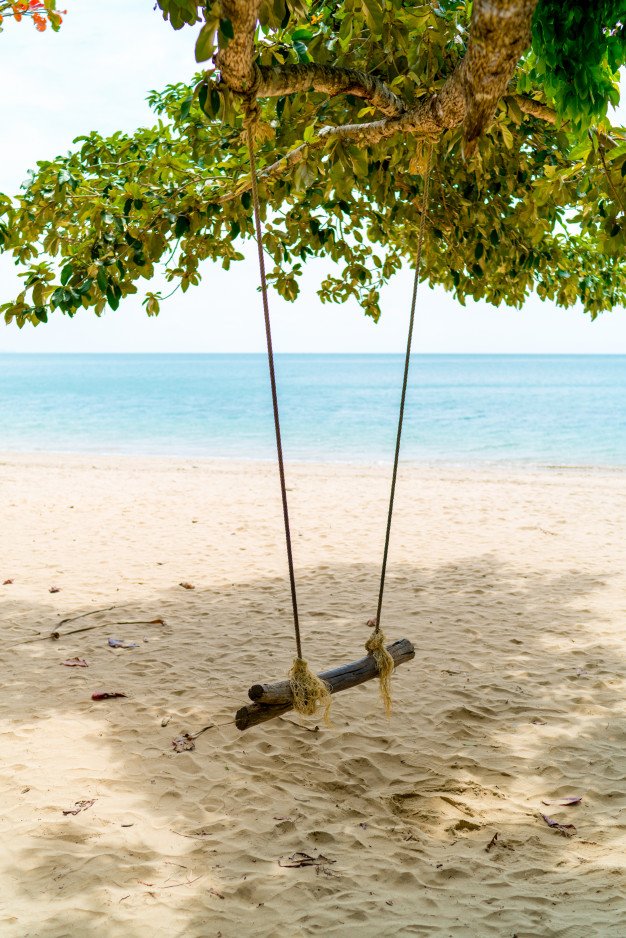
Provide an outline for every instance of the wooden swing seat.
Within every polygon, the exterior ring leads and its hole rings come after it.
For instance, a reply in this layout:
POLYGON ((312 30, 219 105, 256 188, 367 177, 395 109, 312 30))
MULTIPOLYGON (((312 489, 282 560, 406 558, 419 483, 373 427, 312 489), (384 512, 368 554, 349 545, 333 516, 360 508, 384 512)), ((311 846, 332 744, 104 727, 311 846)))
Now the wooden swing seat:
MULTIPOLYGON (((253 703, 245 705, 238 710, 235 717, 235 726, 241 731, 279 716, 293 709, 293 700, 289 681, 284 680, 271 684, 255 684, 248 689, 248 696, 253 703)), ((320 679, 328 685, 331 695, 359 685, 377 677, 378 669, 373 656, 368 655, 358 660, 319 674, 320 679)), ((394 661, 394 667, 414 658, 415 652, 412 643, 405 638, 389 644, 387 648, 394 661)))

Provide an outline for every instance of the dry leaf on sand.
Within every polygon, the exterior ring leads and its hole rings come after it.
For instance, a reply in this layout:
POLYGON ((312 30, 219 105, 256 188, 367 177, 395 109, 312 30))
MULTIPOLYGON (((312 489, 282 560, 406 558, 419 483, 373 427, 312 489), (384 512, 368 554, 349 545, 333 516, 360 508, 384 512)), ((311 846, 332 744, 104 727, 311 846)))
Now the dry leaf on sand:
POLYGON ((76 801, 73 808, 67 809, 62 812, 65 815, 76 815, 83 811, 88 809, 95 803, 96 799, 86 800, 76 801))
POLYGON ((541 813, 542 818, 548 826, 557 831, 564 836, 571 837, 575 833, 576 829, 573 824, 563 824, 541 813))
POLYGON ((189 733, 184 733, 172 740, 172 746, 175 752, 190 751, 195 749, 195 743, 193 738, 189 733))

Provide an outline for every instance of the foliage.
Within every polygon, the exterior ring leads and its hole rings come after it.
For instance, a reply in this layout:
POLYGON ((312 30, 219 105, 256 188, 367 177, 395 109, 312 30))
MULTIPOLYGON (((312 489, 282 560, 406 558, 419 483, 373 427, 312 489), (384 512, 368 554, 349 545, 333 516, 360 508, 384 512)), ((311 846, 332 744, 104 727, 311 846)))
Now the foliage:
POLYGON ((585 129, 606 116, 608 103, 615 105, 619 102, 618 75, 619 68, 626 63, 626 0, 570 0, 566 5, 560 0, 540 0, 535 12, 533 24, 533 45, 526 75, 520 84, 522 92, 532 86, 532 82, 540 83, 548 101, 554 104, 560 116, 574 127, 585 129))
POLYGON ((56 0, 7 0, 0 0, 0 33, 3 28, 4 19, 12 18, 19 23, 23 18, 32 19, 36 29, 41 32, 45 31, 48 23, 54 31, 58 31, 62 22, 62 17, 67 11, 57 11, 56 6, 56 0))
MULTIPOLYGON (((0 196, 0 244, 13 253, 25 286, 17 298, 0 307, 6 321, 44 323, 52 309, 72 316, 80 308, 115 309, 162 265, 170 282, 184 291, 199 282, 204 260, 218 261, 225 268, 242 259, 241 244, 254 233, 241 103, 209 69, 190 84, 173 85, 149 98, 157 118, 155 126, 104 138, 96 132, 78 139, 71 154, 39 164, 16 202, 0 196)), ((569 123, 558 126, 523 113, 514 94, 502 99, 493 122, 470 161, 461 158, 461 129, 446 131, 436 143, 424 269, 428 282, 452 291, 463 304, 469 298, 520 306, 531 291, 567 307, 580 300, 591 316, 626 302, 626 271, 622 260, 626 244, 626 138, 601 128, 584 137, 569 123)), ((318 288, 322 302, 341 302, 355 297, 368 315, 378 319, 381 287, 415 255, 428 142, 398 133, 369 147, 334 136, 321 145, 313 139, 320 126, 352 124, 378 116, 370 104, 349 94, 334 96, 309 92, 262 99, 256 133, 260 171, 302 146, 302 158, 290 171, 272 174, 261 182, 270 279, 281 297, 296 299, 303 265, 313 256, 337 263, 318 288)), ((404 0, 350 0, 344 3, 315 0, 306 9, 276 0, 263 6, 255 48, 258 63, 269 66, 312 61, 374 72, 410 104, 439 88, 465 53, 469 6, 463 2, 405 4, 404 0)), ((164 14, 177 29, 206 15, 222 47, 231 32, 220 7, 187 0, 159 0, 164 14)), ((538 102, 546 101, 534 58, 517 69, 528 95, 538 102)), ((160 295, 148 290, 143 301, 149 314, 159 313, 160 295)))

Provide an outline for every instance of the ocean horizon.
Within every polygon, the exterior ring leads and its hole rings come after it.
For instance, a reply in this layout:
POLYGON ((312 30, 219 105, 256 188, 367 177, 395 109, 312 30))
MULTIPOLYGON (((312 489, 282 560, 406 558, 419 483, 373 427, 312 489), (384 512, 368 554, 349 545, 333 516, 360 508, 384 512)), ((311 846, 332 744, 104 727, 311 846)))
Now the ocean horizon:
MULTIPOLYGON (((59 353, 0 353, 0 452, 167 456, 247 460, 274 459, 275 447, 268 372, 265 354, 59 353)), ((481 355, 415 354, 412 359, 402 451, 404 461, 453 465, 581 466, 626 467, 626 355, 481 355)), ((374 463, 389 463, 392 459, 403 369, 403 354, 324 354, 282 353, 276 356, 284 449, 287 460, 374 463)))

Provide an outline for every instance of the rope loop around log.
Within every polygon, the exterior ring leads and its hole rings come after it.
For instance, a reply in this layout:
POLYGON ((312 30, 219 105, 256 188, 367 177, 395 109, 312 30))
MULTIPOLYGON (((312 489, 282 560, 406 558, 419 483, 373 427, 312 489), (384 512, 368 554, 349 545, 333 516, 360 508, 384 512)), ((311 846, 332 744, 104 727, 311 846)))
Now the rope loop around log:
POLYGON ((295 657, 289 673, 289 682, 293 698, 293 708, 300 714, 309 716, 314 715, 319 708, 323 708, 323 716, 324 722, 327 726, 331 725, 330 717, 331 699, 330 689, 327 684, 311 671, 307 663, 303 658, 295 657))

